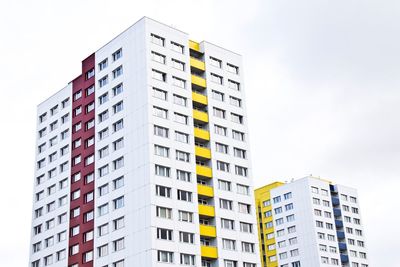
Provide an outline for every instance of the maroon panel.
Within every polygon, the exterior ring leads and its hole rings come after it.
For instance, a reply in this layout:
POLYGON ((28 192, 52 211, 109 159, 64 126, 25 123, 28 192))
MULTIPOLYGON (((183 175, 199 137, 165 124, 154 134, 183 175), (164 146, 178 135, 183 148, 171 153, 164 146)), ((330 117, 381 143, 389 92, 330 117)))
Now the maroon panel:
POLYGON ((95 55, 93 54, 82 62, 82 74, 72 81, 73 92, 72 101, 72 119, 71 166, 71 197, 70 206, 71 216, 73 209, 80 207, 80 215, 74 218, 70 217, 68 262, 68 267, 76 263, 80 267, 93 267, 93 261, 83 263, 83 256, 85 252, 92 251, 94 256, 93 240, 84 242, 84 234, 90 231, 94 231, 94 219, 87 222, 85 220, 85 214, 91 211, 95 212, 94 199, 85 204, 85 195, 94 191, 94 178, 92 182, 85 184, 85 176, 94 172, 94 163, 85 166, 85 158, 95 153, 94 141, 92 146, 86 147, 86 140, 91 137, 95 138, 95 127, 86 130, 86 123, 95 119, 95 111, 94 109, 86 113, 86 106, 95 101, 95 92, 87 96, 86 89, 94 85, 95 81, 94 74, 89 78, 87 74, 92 70, 94 71, 95 61, 95 55), (71 229, 79 224, 80 230, 78 235, 71 236, 71 229), (72 255, 70 248, 79 243, 79 253, 72 255), (72 193, 80 188, 80 197, 76 199, 72 200, 72 193), (73 164, 73 160, 77 155, 81 155, 81 162, 75 165, 73 164), (82 178, 78 181, 73 181, 73 175, 80 172, 82 178), (74 148, 74 141, 81 138, 81 146, 74 148), (75 132, 75 125, 81 121, 81 129, 75 132), (75 95, 81 90, 83 95, 75 101, 75 95), (75 115, 75 109, 81 106, 82 110, 80 114, 75 115))

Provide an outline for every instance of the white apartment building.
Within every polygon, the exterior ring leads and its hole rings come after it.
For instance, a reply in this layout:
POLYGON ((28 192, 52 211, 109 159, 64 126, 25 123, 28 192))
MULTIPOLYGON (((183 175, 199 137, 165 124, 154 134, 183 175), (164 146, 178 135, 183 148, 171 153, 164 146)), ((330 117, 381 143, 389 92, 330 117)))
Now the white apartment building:
POLYGON ((255 191, 258 212, 261 258, 263 266, 296 267, 344 266, 355 267, 368 267, 368 260, 357 192, 355 189, 340 185, 335 185, 328 181, 309 176, 289 183, 274 183, 260 188, 255 191))
POLYGON ((241 56, 228 50, 204 41, 199 43, 189 40, 188 34, 148 18, 144 17, 82 62, 82 73, 64 88, 38 106, 36 165, 35 173, 30 262, 31 267, 54 266, 83 267, 164 266, 249 267, 260 266, 260 262, 252 180, 241 56))

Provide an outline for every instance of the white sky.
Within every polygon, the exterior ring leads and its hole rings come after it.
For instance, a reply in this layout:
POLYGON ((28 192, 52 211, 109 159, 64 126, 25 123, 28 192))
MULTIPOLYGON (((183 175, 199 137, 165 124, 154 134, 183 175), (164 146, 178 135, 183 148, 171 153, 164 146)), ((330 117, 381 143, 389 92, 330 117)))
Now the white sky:
POLYGON ((0 134, 2 185, 0 189, 1 216, 0 225, 0 266, 27 266, 29 246, 34 158, 36 105, 61 88, 79 74, 81 61, 108 41, 143 16, 148 16, 189 33, 194 40, 207 40, 244 55, 246 91, 255 184, 259 186, 277 179, 288 180, 312 174, 358 188, 370 255, 371 266, 398 267, 397 261, 400 216, 396 209, 400 183, 400 127, 399 123, 400 105, 400 52, 400 2, 393 0, 380 1, 364 0, 302 0, 250 0, 244 1, 228 0, 182 0, 136 1, 74 0, 64 1, 26 0, 12 1, 0 0, 1 99, 0 112, 2 127, 0 134))

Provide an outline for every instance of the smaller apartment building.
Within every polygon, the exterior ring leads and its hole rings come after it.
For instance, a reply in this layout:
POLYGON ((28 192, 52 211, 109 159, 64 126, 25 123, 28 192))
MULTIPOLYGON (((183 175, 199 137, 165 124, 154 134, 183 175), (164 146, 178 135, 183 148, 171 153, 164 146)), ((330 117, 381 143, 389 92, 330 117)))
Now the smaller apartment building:
POLYGON ((357 191, 352 188, 340 185, 336 185, 331 182, 310 176, 288 183, 275 182, 262 187, 255 190, 256 205, 258 212, 258 224, 261 262, 263 267, 308 267, 331 266, 360 267, 368 267, 368 259, 357 191))

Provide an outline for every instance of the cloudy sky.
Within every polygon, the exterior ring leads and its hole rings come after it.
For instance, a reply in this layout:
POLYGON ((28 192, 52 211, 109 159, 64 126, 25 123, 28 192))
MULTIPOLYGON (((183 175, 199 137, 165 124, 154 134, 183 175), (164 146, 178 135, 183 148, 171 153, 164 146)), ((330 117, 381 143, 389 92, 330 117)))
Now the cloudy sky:
POLYGON ((206 40, 238 52, 244 56, 246 91, 255 182, 257 186, 276 180, 288 180, 312 174, 358 188, 372 266, 398 267, 397 260, 400 218, 397 207, 400 184, 400 40, 400 2, 393 0, 378 1, 366 0, 249 0, 245 1, 227 0, 178 0, 140 1, 71 0, 67 1, 41 0, 32 1, 26 0, 14 1, 0 0, 1 99, 0 112, 2 127, 0 134, 2 185, 0 189, 0 199, 2 214, 0 222, 0 266, 26 266, 28 261, 35 143, 35 121, 36 105, 61 88, 80 73, 80 61, 143 16, 148 16, 189 33, 193 40, 206 40))

